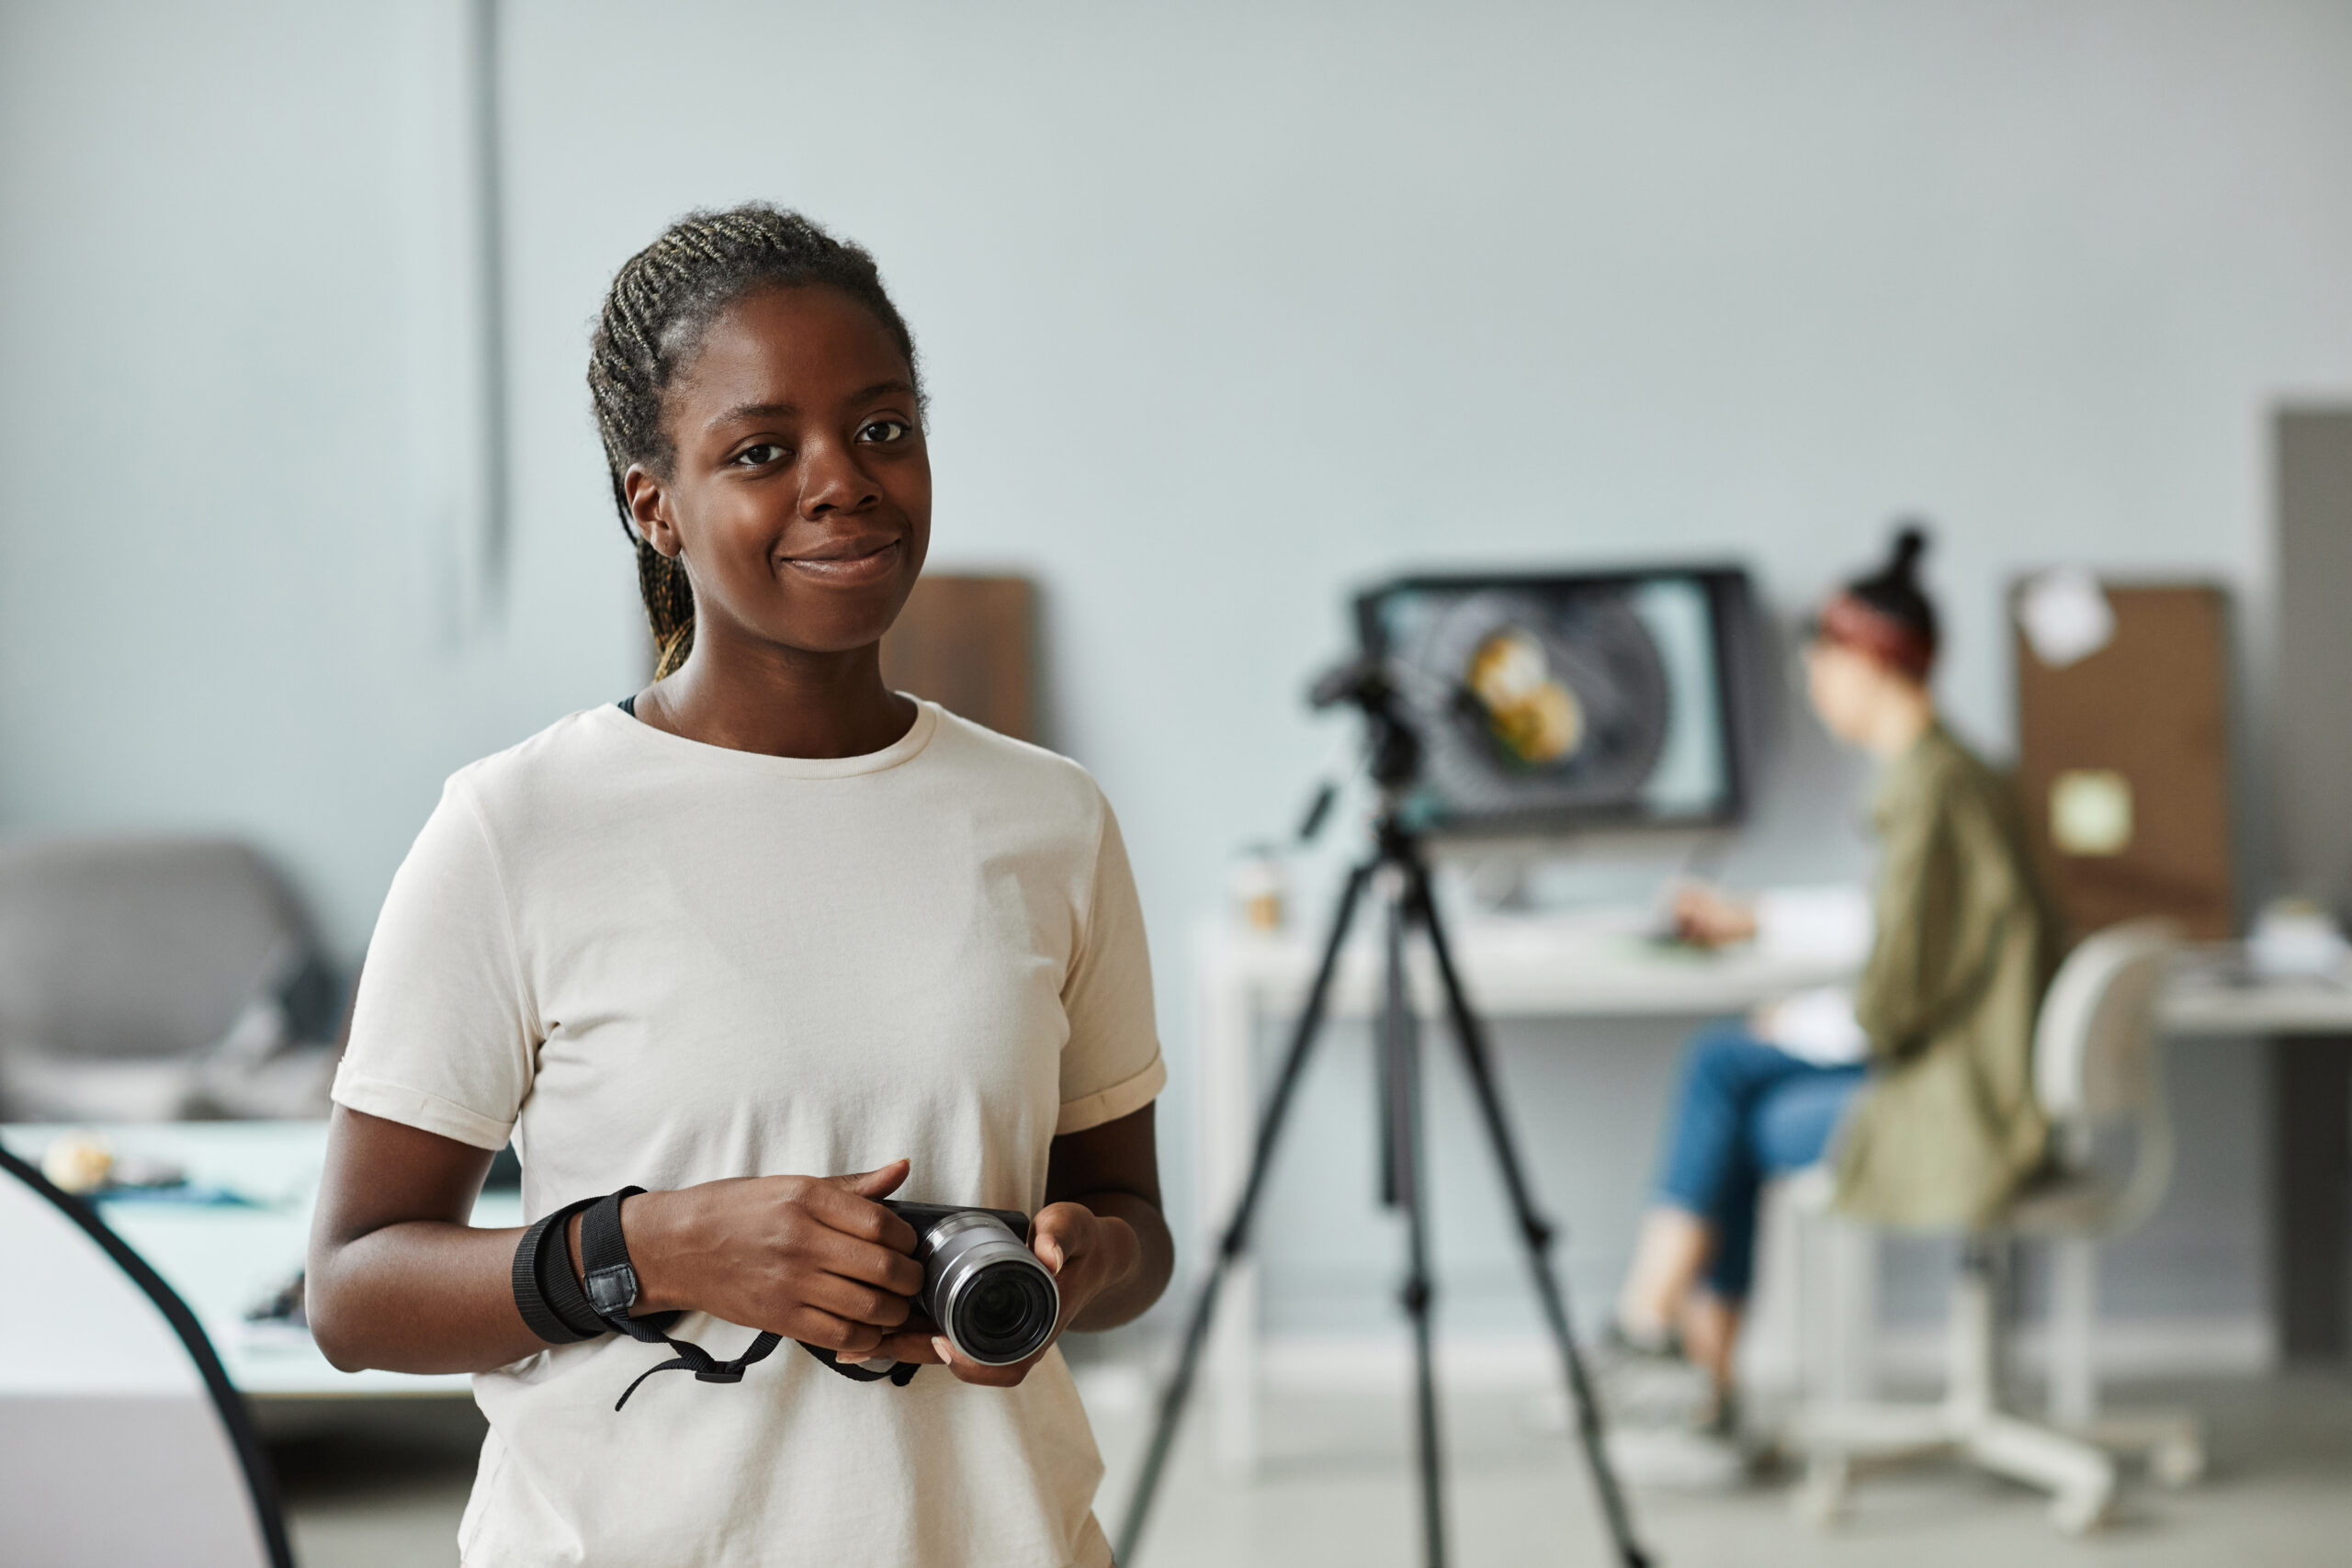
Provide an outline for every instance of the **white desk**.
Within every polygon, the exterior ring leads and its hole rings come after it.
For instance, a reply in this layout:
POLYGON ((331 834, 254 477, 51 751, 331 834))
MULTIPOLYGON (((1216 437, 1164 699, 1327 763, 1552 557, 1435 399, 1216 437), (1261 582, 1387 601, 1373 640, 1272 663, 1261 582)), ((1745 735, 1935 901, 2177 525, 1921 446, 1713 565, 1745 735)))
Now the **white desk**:
MULTIPOLYGON (((1656 945, 1643 937, 1656 918, 1645 910, 1575 916, 1469 919, 1450 924, 1455 960, 1472 1003, 1483 1018, 1705 1018, 1738 1014, 1769 998, 1850 978, 1850 965, 1835 960, 1769 956, 1750 949, 1708 953, 1656 945)), ((1203 1079, 1198 1145, 1205 1226, 1201 1256, 1208 1257, 1246 1178, 1257 1126, 1261 1072, 1259 1043, 1268 1022, 1289 1021, 1302 1005, 1319 953, 1315 932, 1256 933, 1218 922, 1202 927, 1195 940, 1194 1039, 1203 1079)), ((2226 985, 2212 963, 2191 963, 2167 990, 2161 1008, 2164 1029, 2175 1035, 2352 1035, 2352 987, 2312 981, 2226 985)), ((1246 1257, 1234 1269, 1222 1300, 1207 1370, 1215 1443, 1227 1469, 1245 1473, 1255 1463, 1259 1294, 1254 1266, 1246 1257)), ((1375 1008, 1381 976, 1376 912, 1368 903, 1336 976, 1329 1006, 1333 1017, 1368 1018, 1375 1008)), ((1429 1021, 1442 1018, 1441 996, 1428 954, 1416 943, 1411 987, 1416 1006, 1429 1021)))
MULTIPOLYGON (((1741 1013, 1766 999, 1849 978, 1850 965, 1837 960, 1771 957, 1749 949, 1711 953, 1655 944, 1645 937, 1657 917, 1648 911, 1610 911, 1569 917, 1515 917, 1450 923, 1453 957, 1471 1002, 1483 1018, 1702 1018, 1741 1013)), ((1303 1003, 1319 955, 1319 932, 1256 933, 1218 923, 1199 930, 1195 953, 1195 1040, 1203 1083, 1197 1143, 1207 1225, 1202 1254, 1208 1257, 1247 1176, 1259 1111, 1258 1041, 1267 1021, 1292 1018, 1303 1003)), ((1245 1257, 1228 1277, 1209 1352, 1207 1371, 1215 1443, 1227 1470, 1245 1474, 1255 1463, 1258 1371, 1258 1289, 1254 1264, 1245 1257)), ((1369 1018, 1377 1005, 1382 969, 1376 911, 1370 899, 1358 922, 1359 936, 1343 953, 1328 1005, 1334 1018, 1369 1018)), ((1414 944, 1410 993, 1425 1020, 1442 1019, 1442 998, 1424 943, 1414 944)))
MULTIPOLYGON (((470 1380, 462 1374, 426 1376, 379 1371, 346 1373, 331 1367, 306 1334, 282 1325, 249 1325, 243 1314, 302 1268, 324 1147, 324 1122, 209 1122, 115 1126, 97 1129, 118 1154, 180 1164, 195 1184, 225 1188, 262 1200, 258 1207, 189 1205, 134 1201, 100 1203, 103 1218, 187 1301, 215 1346, 233 1383, 248 1394, 262 1396, 396 1396, 469 1394, 470 1380)), ((51 1141, 69 1129, 48 1125, 0 1126, 0 1139, 12 1153, 38 1164, 51 1141)), ((520 1197, 513 1192, 491 1192, 476 1205, 474 1222, 490 1227, 521 1224, 520 1197)), ((54 1393, 53 1369, 42 1369, 42 1390, 54 1393)))

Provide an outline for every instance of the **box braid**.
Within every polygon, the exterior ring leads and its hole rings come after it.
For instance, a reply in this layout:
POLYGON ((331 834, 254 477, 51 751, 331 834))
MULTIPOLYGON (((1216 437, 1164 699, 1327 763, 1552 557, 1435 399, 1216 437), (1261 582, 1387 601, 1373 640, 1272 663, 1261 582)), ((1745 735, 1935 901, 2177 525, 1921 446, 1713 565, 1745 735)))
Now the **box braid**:
POLYGON ((665 391, 694 357, 711 321, 738 300, 765 288, 815 286, 836 288, 870 309, 894 338, 920 388, 912 336, 885 290, 871 255, 858 245, 835 238, 806 217, 762 202, 725 209, 695 211, 676 221, 621 267, 609 288, 593 340, 588 380, 619 518, 637 551, 639 585, 658 653, 656 680, 679 669, 694 647, 695 599, 684 565, 660 553, 639 533, 631 517, 623 479, 633 464, 667 479, 676 453, 663 420, 665 391))

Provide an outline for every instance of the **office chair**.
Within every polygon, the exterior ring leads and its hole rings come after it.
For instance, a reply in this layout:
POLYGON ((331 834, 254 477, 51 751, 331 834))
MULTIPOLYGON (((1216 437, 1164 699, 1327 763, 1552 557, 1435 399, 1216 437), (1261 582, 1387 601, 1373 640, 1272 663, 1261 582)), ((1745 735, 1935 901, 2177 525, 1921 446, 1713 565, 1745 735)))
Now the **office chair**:
MULTIPOLYGON (((2194 1420, 2175 1415, 2098 1421, 2092 1353, 2098 1243, 2139 1224, 2157 1207, 2171 1178, 2172 1131, 2154 1050, 2154 1009, 2174 942, 2165 927, 2154 921, 2119 925, 2086 939, 2059 970, 2037 1020, 2034 1070, 2037 1096, 2053 1125, 2053 1170, 2019 1192, 1988 1225, 1967 1235, 1950 1303, 1945 1394, 1939 1402, 1903 1404, 1842 1397, 1801 1400, 1793 1433, 1808 1469, 1797 1502, 1804 1516, 1826 1524, 1842 1513, 1857 1469, 1946 1453, 2052 1493, 2052 1520, 2066 1533, 2083 1533, 2104 1522, 2115 1500, 2118 1452, 2143 1454, 2160 1483, 2186 1485, 2203 1472, 2202 1442, 2194 1420), (2047 1240, 2055 1246, 2050 1421, 2037 1424, 2000 1402, 2005 1328, 1996 1303, 1997 1264, 2010 1241, 2047 1240), (2129 1164, 2118 1174, 2108 1158, 2119 1142, 2130 1145, 2129 1164)), ((1801 1212, 1825 1215, 1826 1182, 1814 1181, 1792 1197, 1801 1212)))

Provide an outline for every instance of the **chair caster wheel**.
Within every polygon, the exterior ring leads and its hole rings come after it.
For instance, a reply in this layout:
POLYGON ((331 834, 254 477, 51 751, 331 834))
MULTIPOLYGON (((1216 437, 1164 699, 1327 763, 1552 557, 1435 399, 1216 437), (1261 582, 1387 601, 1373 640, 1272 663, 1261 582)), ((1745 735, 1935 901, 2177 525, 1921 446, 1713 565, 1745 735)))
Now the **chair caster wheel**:
POLYGON ((2097 1530, 2108 1521, 2114 1501, 2114 1487, 2110 1484, 2064 1492, 2053 1499, 2050 1510, 2052 1520, 2058 1529, 2070 1536, 2083 1536, 2097 1530))

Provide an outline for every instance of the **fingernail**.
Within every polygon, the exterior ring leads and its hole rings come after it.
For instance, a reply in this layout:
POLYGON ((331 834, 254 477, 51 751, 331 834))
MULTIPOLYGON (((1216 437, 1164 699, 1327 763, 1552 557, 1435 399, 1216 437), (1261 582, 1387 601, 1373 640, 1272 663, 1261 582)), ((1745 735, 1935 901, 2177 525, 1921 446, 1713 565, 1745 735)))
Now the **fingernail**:
POLYGON ((944 1361, 953 1360, 953 1350, 950 1342, 943 1336, 933 1336, 931 1342, 934 1349, 941 1357, 944 1361))

